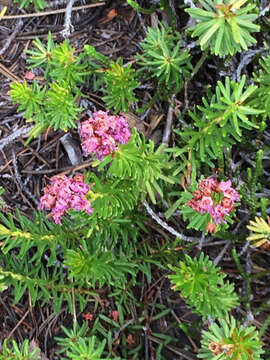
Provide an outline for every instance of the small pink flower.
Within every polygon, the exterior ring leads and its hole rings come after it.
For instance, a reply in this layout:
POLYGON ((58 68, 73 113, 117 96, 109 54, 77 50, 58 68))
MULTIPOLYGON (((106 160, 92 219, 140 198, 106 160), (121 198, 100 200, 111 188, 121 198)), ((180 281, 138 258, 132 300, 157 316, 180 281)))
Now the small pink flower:
POLYGON ((99 137, 93 136, 90 138, 86 138, 82 143, 82 147, 84 156, 86 156, 90 154, 88 153, 96 152, 101 146, 101 140, 99 137))
POLYGON ((51 210, 55 223, 61 223, 61 219, 66 213, 70 209, 86 211, 90 215, 93 211, 89 202, 85 196, 90 190, 90 186, 83 181, 84 179, 82 175, 75 175, 73 179, 65 176, 54 176, 51 180, 51 185, 44 187, 44 195, 41 197, 40 202, 38 209, 44 209, 51 210))
POLYGON ((225 208, 220 204, 219 204, 215 206, 210 213, 211 216, 214 220, 216 224, 220 224, 223 220, 224 217, 229 214, 229 210, 225 208))
POLYGON ((225 197, 223 198, 221 203, 224 208, 228 209, 229 212, 233 211, 234 207, 234 203, 233 200, 227 197, 225 197))
POLYGON ((119 314, 117 310, 113 310, 110 315, 112 319, 116 322, 118 322, 119 318, 119 314))
POLYGON ((200 190, 196 190, 193 194, 193 199, 196 200, 200 200, 202 198, 203 194, 200 190))
POLYGON ((196 200, 191 199, 188 203, 189 206, 195 211, 200 211, 200 207, 199 202, 194 201, 196 200))
POLYGON ((31 71, 27 71, 24 76, 25 79, 28 80, 33 80, 35 78, 35 74, 31 71))
POLYGON ((49 208, 53 207, 54 205, 55 207, 55 201, 56 203, 55 196, 52 195, 48 193, 46 197, 45 197, 43 201, 44 207, 49 208))
POLYGON ((225 182, 220 182, 217 187, 217 191, 222 192, 226 192, 226 191, 231 189, 232 182, 230 181, 232 180, 229 180, 225 182))
POLYGON ((201 212, 201 213, 210 212, 211 208, 212 210, 213 205, 213 201, 211 197, 209 196, 203 196, 199 203, 200 204, 201 212))
POLYGON ((232 189, 227 190, 223 193, 224 195, 225 196, 229 198, 233 201, 239 201, 240 199, 239 195, 237 191, 235 189, 231 188, 232 189))
POLYGON ((217 180, 215 178, 211 177, 210 178, 201 180, 199 184, 199 188, 206 196, 211 195, 211 192, 216 190, 217 182, 217 180))
POLYGON ((119 117, 112 115, 108 115, 108 112, 100 111, 93 113, 93 117, 81 123, 79 131, 82 141, 82 147, 84 156, 94 153, 100 161, 106 156, 113 152, 115 152, 120 144, 124 144, 128 142, 130 137, 130 132, 128 128, 128 124, 126 120, 123 116, 119 117))

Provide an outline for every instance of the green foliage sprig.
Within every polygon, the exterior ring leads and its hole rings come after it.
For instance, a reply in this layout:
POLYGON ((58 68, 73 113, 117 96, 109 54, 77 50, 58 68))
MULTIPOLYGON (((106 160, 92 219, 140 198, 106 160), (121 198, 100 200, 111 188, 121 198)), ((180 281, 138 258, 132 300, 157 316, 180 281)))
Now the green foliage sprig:
POLYGON ((134 93, 134 89, 138 87, 140 83, 136 79, 137 75, 134 69, 132 69, 130 64, 123 66, 123 61, 124 60, 120 59, 116 62, 111 62, 109 67, 106 71, 104 79, 106 87, 105 87, 104 91, 107 95, 102 98, 105 102, 107 108, 112 109, 117 113, 121 110, 128 113, 129 105, 137 101, 134 93))
POLYGON ((264 352, 262 349, 262 342, 260 341, 258 332, 254 326, 249 326, 245 327, 237 324, 235 319, 233 317, 225 319, 219 319, 219 323, 214 323, 208 331, 203 330, 202 333, 201 348, 197 358, 213 360, 215 359, 226 360, 232 359, 243 360, 249 359, 258 360, 262 359, 261 356, 264 352))
POLYGON ((82 61, 82 55, 75 55, 75 48, 71 46, 68 40, 65 40, 64 42, 56 46, 51 53, 51 57, 48 63, 50 71, 48 74, 49 78, 56 81, 60 81, 63 80, 74 90, 78 84, 81 84, 85 81, 86 77, 89 73, 87 70, 87 64, 82 61))
MULTIPOLYGON (((241 142, 243 130, 250 130, 259 128, 252 115, 262 114, 264 111, 253 108, 248 105, 249 98, 255 91, 257 87, 253 85, 245 87, 246 77, 243 76, 240 83, 235 82, 226 77, 225 84, 219 81, 217 86, 215 95, 210 96, 210 101, 205 98, 202 99, 203 105, 197 106, 197 110, 188 112, 189 116, 193 121, 190 125, 184 127, 182 131, 175 130, 180 135, 181 143, 181 148, 169 149, 168 151, 173 152, 177 156, 181 156, 186 167, 189 158, 183 156, 186 152, 192 161, 193 171, 196 175, 196 169, 202 161, 206 163, 211 167, 215 167, 212 160, 219 159, 223 159, 223 152, 225 147, 230 149, 235 142, 241 142)), ((182 163, 180 168, 175 170, 175 175, 184 168, 182 163)))
POLYGON ((45 71, 44 76, 49 82, 41 88, 39 84, 35 81, 29 85, 25 82, 23 84, 19 83, 12 83, 10 93, 13 103, 19 104, 18 111, 25 111, 24 116, 27 121, 32 121, 36 124, 29 135, 28 142, 49 127, 55 130, 61 129, 65 131, 76 126, 76 120, 79 114, 82 110, 78 105, 76 101, 80 92, 77 86, 84 82, 86 75, 89 73, 87 64, 82 62, 82 56, 75 56, 75 50, 70 44, 68 40, 58 45, 54 43, 51 33, 49 33, 46 46, 38 39, 33 40, 34 49, 25 51, 30 56, 27 60, 31 68, 42 67, 45 71))
POLYGON ((159 23, 155 28, 148 28, 146 37, 142 43, 140 44, 144 51, 142 55, 137 54, 138 63, 141 67, 140 71, 148 73, 150 77, 157 79, 158 86, 161 92, 160 96, 170 96, 171 94, 179 92, 183 86, 185 77, 189 79, 192 68, 190 62, 190 57, 189 53, 181 48, 181 38, 180 34, 174 32, 163 23, 159 23))
POLYGON ((76 294, 76 299, 80 304, 81 311, 86 307, 89 298, 95 297, 98 298, 97 294, 87 288, 78 287, 77 283, 64 281, 66 277, 65 272, 62 266, 54 266, 46 268, 43 264, 28 264, 26 256, 22 261, 17 258, 9 256, 0 256, 5 263, 6 268, 0 266, 0 286, 3 284, 13 289, 13 300, 14 304, 18 303, 26 292, 28 292, 34 307, 38 300, 42 306, 51 300, 54 312, 59 312, 64 302, 66 303, 71 314, 73 310, 73 305, 72 292, 76 294))
POLYGON ((144 8, 139 5, 135 0, 127 0, 127 3, 131 6, 136 10, 144 14, 151 14, 155 11, 156 7, 157 6, 153 6, 149 9, 144 8))
POLYGON ((78 115, 83 109, 78 107, 76 100, 76 96, 72 95, 70 90, 66 83, 63 81, 61 82, 54 82, 50 84, 50 87, 46 94, 46 100, 44 104, 44 112, 46 115, 47 124, 55 130, 60 129, 67 131, 68 129, 76 126, 74 119, 77 119, 78 115))
MULTIPOLYGON (((104 246, 108 240, 106 231, 101 232, 96 229, 96 225, 93 221, 93 229, 89 231, 91 227, 88 220, 88 226, 85 232, 81 230, 81 222, 78 217, 79 226, 75 226, 74 222, 64 221, 61 226, 50 222, 39 212, 33 222, 25 217, 18 214, 19 225, 15 225, 14 221, 11 215, 7 218, 1 213, 0 237, 3 242, 1 249, 1 261, 6 265, 0 268, 0 287, 3 291, 9 286, 14 286, 14 303, 18 302, 27 290, 30 294, 33 305, 40 299, 43 304, 52 298, 55 312, 59 311, 64 300, 68 303, 70 312, 72 312, 73 304, 71 293, 73 289, 82 309, 86 306, 89 296, 96 296, 94 292, 89 290, 89 285, 94 286, 97 281, 100 286, 107 283, 119 289, 124 286, 127 280, 127 274, 131 275, 134 280, 137 270, 135 264, 122 255, 118 258, 109 250, 104 251, 104 246), (85 243, 84 239, 89 239, 93 233, 93 241, 85 243), (99 237, 95 237, 94 228, 99 232, 99 237), (16 248, 16 256, 10 255, 16 248), (63 258, 63 262, 58 261, 58 257, 63 258), (44 256, 46 256, 46 262, 44 263, 44 256), (65 262, 67 267, 63 266, 65 262)), ((120 231, 117 231, 118 241, 120 231)), ((110 229, 109 223, 106 229, 110 229)), ((136 237, 136 231, 132 230, 136 237)))
MULTIPOLYGON (((247 178, 245 183, 240 187, 240 191, 243 203, 245 203, 249 208, 250 214, 253 218, 259 210, 260 214, 261 212, 262 217, 266 217, 267 212, 267 208, 270 203, 267 196, 259 198, 256 193, 263 191, 264 183, 262 180, 264 179, 263 174, 263 169, 264 149, 257 150, 257 146, 253 148, 254 154, 253 166, 247 168, 247 178)), ((250 143, 248 143, 249 148, 250 150, 250 143)))
POLYGON ((18 111, 25 111, 24 115, 27 120, 30 120, 36 116, 39 116, 42 110, 43 103, 44 105, 46 88, 41 89, 35 80, 30 87, 26 82, 22 83, 13 83, 9 86, 11 86, 11 90, 10 94, 12 99, 15 104, 19 104, 18 111))
MULTIPOLYGON (((104 353, 104 349, 106 342, 106 338, 101 342, 94 336, 87 337, 88 327, 87 322, 84 322, 82 326, 80 326, 75 322, 72 329, 68 329, 63 326, 61 327, 66 337, 54 337, 60 347, 60 349, 58 353, 63 354, 68 357, 62 357, 61 360, 68 360, 70 359, 75 360, 79 360, 83 359, 88 360, 112 360, 107 357, 103 357, 104 353)), ((113 358, 116 360, 120 360, 120 358, 113 358)))
MULTIPOLYGON (((104 354, 105 352, 106 338, 101 342, 94 336, 86 336, 88 329, 88 325, 85 321, 81 327, 75 322, 72 329, 68 330, 62 325, 62 329, 66 337, 57 337, 55 338, 60 348, 58 352, 60 354, 64 354, 65 357, 61 357, 62 360, 112 360, 104 354)), ((41 360, 40 350, 37 346, 32 352, 30 349, 29 341, 26 339, 20 347, 15 340, 10 341, 8 340, 4 340, 2 349, 0 353, 0 360, 41 360)), ((121 360, 117 357, 114 357, 113 360, 121 360)))
POLYGON ((87 196, 94 209, 93 216, 97 216, 99 218, 107 219, 113 216, 117 217, 128 211, 132 211, 136 205, 138 201, 139 191, 136 186, 132 181, 124 180, 120 180, 116 178, 110 178, 106 176, 102 176, 98 177, 93 173, 87 173, 86 176, 87 181, 93 185, 87 196))
MULTIPOLYGON (((70 348, 67 352, 67 357, 69 357, 65 360, 71 359, 72 360, 81 360, 82 358, 86 360, 113 360, 111 359, 113 358, 103 357, 103 353, 106 342, 105 338, 102 342, 97 341, 96 336, 91 336, 93 337, 83 338, 79 338, 78 342, 74 344, 71 340, 70 343, 70 348)), ((120 358, 116 358, 114 357, 113 359, 120 360, 120 358)))
POLYGON ((54 337, 57 342, 60 348, 58 351, 59 355, 65 352, 69 349, 71 340, 73 343, 77 343, 81 337, 86 337, 88 329, 88 324, 89 323, 85 322, 80 326, 77 322, 74 322, 73 325, 72 329, 68 329, 63 326, 61 326, 61 328, 66 336, 64 337, 54 337))
MULTIPOLYGON (((270 90, 270 55, 268 55, 264 58, 258 60, 261 67, 258 72, 253 74, 253 80, 258 86, 256 90, 253 94, 250 100, 250 106, 254 106, 257 108, 266 111, 262 115, 262 119, 267 120, 270 115, 270 96, 269 98, 270 90)), ((262 126, 264 127, 266 126, 265 122, 262 122, 262 126)))
POLYGON ((248 47, 256 43, 256 39, 249 34, 252 32, 257 32, 261 29, 259 26, 252 23, 257 17, 255 13, 249 14, 250 11, 254 9, 255 5, 249 4, 241 9, 241 8, 248 0, 199 0, 202 8, 197 7, 195 8, 185 10, 190 16, 198 21, 198 23, 190 29, 192 33, 192 37, 199 37, 199 43, 202 50, 206 50, 209 46, 211 53, 221 57, 224 55, 233 55, 237 52, 248 49, 248 47))
POLYGON ((1 185, 0 188, 0 209, 2 205, 3 206, 4 205, 4 201, 2 200, 1 196, 5 191, 3 187, 1 185))
POLYGON ((94 82, 94 89, 97 90, 101 87, 105 95, 103 98, 108 109, 112 109, 116 112, 122 111, 127 113, 130 105, 137 101, 134 91, 140 84, 137 78, 137 74, 131 66, 131 64, 123 65, 123 60, 121 57, 115 62, 96 50, 93 46, 85 44, 83 57, 89 60, 90 71, 93 76, 94 82), (97 64, 93 61, 96 60, 97 64))
POLYGON ((43 9, 48 6, 48 3, 44 0, 13 0, 14 3, 19 3, 21 9, 22 8, 27 8, 31 5, 33 4, 35 11, 37 12, 43 9))
POLYGON ((41 359, 39 355, 38 356, 39 348, 36 348, 32 351, 30 351, 29 346, 29 342, 28 340, 24 340, 23 344, 19 347, 15 340, 10 341, 5 339, 3 343, 3 346, 0 352, 0 360, 37 360, 41 359))
POLYGON ((88 282, 94 288, 97 284, 99 288, 105 285, 116 285, 123 288, 127 280, 127 275, 130 274, 134 277, 136 274, 136 264, 129 262, 127 258, 123 257, 117 260, 111 251, 104 251, 101 253, 93 253, 84 241, 80 249, 76 250, 67 249, 65 255, 65 260, 64 264, 69 267, 69 277, 82 282, 83 283, 88 282))
POLYGON ((205 319, 210 316, 214 319, 218 317, 222 318, 228 314, 228 311, 239 304, 238 297, 234 291, 234 285, 224 281, 226 275, 220 272, 220 268, 213 263, 208 257, 201 253, 200 258, 198 259, 185 255, 184 261, 180 261, 180 268, 176 267, 168 266, 176 273, 167 277, 175 284, 174 290, 181 291, 181 294, 189 305, 195 309, 193 310, 205 319))
MULTIPOLYGON (((102 210, 98 208, 90 218, 86 213, 70 212, 71 217, 74 221, 74 229, 78 231, 88 238, 95 239, 95 245, 96 249, 104 249, 105 246, 109 250, 113 250, 115 254, 121 253, 130 254, 138 253, 135 245, 140 238, 140 231, 146 232, 146 228, 143 224, 144 216, 135 211, 122 211, 121 214, 115 214, 109 209, 104 211, 104 205, 102 210)), ((95 203, 95 206, 98 207, 99 203, 95 203)))
POLYGON ((45 72, 44 75, 46 80, 64 82, 71 88, 73 92, 78 92, 77 86, 85 81, 86 77, 89 73, 87 63, 83 62, 83 54, 75 55, 75 50, 67 39, 60 44, 56 44, 53 40, 52 34, 49 31, 46 46, 37 38, 33 41, 34 48, 30 50, 29 49, 25 51, 29 56, 26 63, 30 64, 29 68, 43 68, 45 72))
POLYGON ((247 240, 251 242, 253 246, 258 247, 262 246, 262 245, 266 244, 270 245, 270 217, 268 217, 268 224, 263 218, 259 217, 255 217, 255 220, 250 220, 249 224, 247 227, 252 233, 248 236, 247 240))
POLYGON ((44 215, 40 212, 36 212, 33 221, 18 213, 17 216, 17 224, 15 224, 14 218, 10 215, 7 217, 0 213, 0 218, 1 222, 0 227, 0 239, 3 241, 1 249, 2 254, 8 255, 11 250, 15 248, 19 249, 17 257, 22 260, 28 255, 33 254, 28 258, 31 263, 35 262, 40 263, 43 255, 46 251, 48 254, 48 266, 55 262, 58 254, 57 248, 59 244, 65 244, 67 245, 76 238, 76 234, 72 231, 70 231, 70 224, 66 221, 61 226, 48 221, 44 215), (35 249, 37 251, 30 251, 35 249))
POLYGON ((139 5, 137 1, 133 0, 127 0, 127 3, 137 11, 143 14, 147 14, 149 15, 155 12, 155 10, 159 7, 161 11, 166 12, 167 16, 168 14, 169 21, 172 27, 175 27, 176 23, 175 15, 171 8, 172 4, 169 0, 158 0, 160 1, 154 0, 150 0, 150 2, 154 4, 149 8, 145 8, 139 5))
POLYGON ((144 136, 133 129, 132 135, 128 143, 123 145, 113 154, 106 157, 101 163, 97 162, 98 168, 101 171, 106 165, 110 163, 110 166, 107 173, 115 179, 128 180, 132 181, 134 187, 139 190, 143 199, 147 193, 149 195, 153 203, 156 203, 156 192, 163 198, 163 192, 161 187, 158 182, 159 179, 172 184, 177 180, 174 178, 166 175, 166 172, 174 165, 169 160, 168 154, 165 153, 163 144, 155 150, 154 142, 150 140, 147 144, 144 136))
POLYGON ((19 83, 13 83, 10 85, 11 89, 10 94, 14 104, 19 104, 18 111, 25 110, 24 116, 28 122, 34 122, 35 124, 29 135, 30 137, 28 142, 34 137, 38 136, 43 131, 47 128, 50 127, 56 130, 61 129, 66 131, 70 128, 77 126, 75 122, 78 115, 82 110, 77 104, 76 99, 78 97, 73 95, 67 83, 63 81, 59 82, 52 82, 48 90, 46 86, 41 89, 35 80, 30 86, 25 81, 23 84, 19 83))
POLYGON ((75 122, 82 109, 78 106, 76 101, 79 95, 83 95, 79 89, 78 86, 87 80, 86 76, 92 75, 94 84, 93 85, 95 90, 103 86, 104 99, 107 108, 114 109, 115 113, 121 111, 128 112, 130 105, 137 101, 134 90, 139 84, 136 73, 131 67, 131 64, 123 65, 123 60, 119 59, 115 62, 97 51, 91 45, 85 45, 84 50, 79 55, 75 55, 75 50, 67 39, 62 44, 55 44, 51 34, 49 32, 46 46, 38 38, 33 41, 34 48, 26 51, 29 57, 26 61, 30 64, 29 68, 43 68, 45 72, 44 76, 48 83, 41 88, 35 80, 30 86, 25 81, 23 84, 17 83, 11 84, 11 96, 12 100, 15 104, 19 104, 18 111, 25 110, 25 117, 27 121, 34 121, 35 125, 34 129, 30 133, 29 143, 32 138, 37 136, 48 127, 52 127, 54 130, 61 129, 65 131, 76 126, 75 122))
POLYGON ((45 77, 49 76, 48 75, 49 68, 50 62, 52 58, 52 51, 55 49, 56 45, 53 40, 53 38, 51 32, 48 33, 47 41, 47 45, 46 48, 39 38, 37 38, 33 41, 34 49, 29 49, 25 50, 29 57, 27 60, 27 63, 30 64, 29 68, 36 68, 40 67, 45 69, 45 77))

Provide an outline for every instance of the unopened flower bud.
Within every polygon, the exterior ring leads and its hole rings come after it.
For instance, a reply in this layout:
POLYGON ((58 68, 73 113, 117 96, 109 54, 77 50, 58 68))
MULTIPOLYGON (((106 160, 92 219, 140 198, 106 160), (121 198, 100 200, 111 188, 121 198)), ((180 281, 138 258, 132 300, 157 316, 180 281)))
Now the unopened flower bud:
POLYGON ((76 174, 73 178, 74 181, 80 182, 84 182, 84 175, 80 174, 76 174))
POLYGON ((193 194, 193 198, 194 200, 198 200, 201 199, 203 194, 202 193, 200 190, 196 190, 193 194))
POLYGON ((216 223, 209 222, 206 227, 206 231, 210 233, 215 233, 217 229, 216 225, 214 224, 216 223))

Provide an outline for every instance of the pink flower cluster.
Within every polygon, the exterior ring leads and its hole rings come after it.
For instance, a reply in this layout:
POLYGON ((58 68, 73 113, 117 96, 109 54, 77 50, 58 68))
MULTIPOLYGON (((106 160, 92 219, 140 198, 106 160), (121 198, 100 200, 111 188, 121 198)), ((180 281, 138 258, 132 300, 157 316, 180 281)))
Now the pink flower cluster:
MULTIPOLYGON (((210 178, 199 181, 199 189, 193 193, 193 198, 187 203, 194 211, 198 211, 202 214, 209 213, 211 217, 217 225, 222 222, 224 217, 234 210, 234 202, 240 200, 239 195, 237 191, 231 187, 231 180, 219 182, 214 178, 210 176, 210 178)), ((208 231, 215 232, 215 226, 208 223, 208 231)))
POLYGON ((82 142, 82 148, 85 157, 91 153, 95 153, 100 161, 107 155, 117 150, 117 146, 120 144, 124 144, 128 142, 130 137, 130 133, 126 119, 123 116, 119 117, 112 115, 108 115, 108 112, 100 111, 93 113, 93 117, 81 123, 80 129, 79 129, 82 142))
POLYGON ((38 209, 44 209, 51 210, 53 218, 56 223, 61 223, 61 217, 70 209, 86 211, 90 215, 93 211, 89 202, 84 196, 90 191, 90 186, 84 182, 84 176, 80 174, 76 174, 73 178, 69 178, 65 176, 55 176, 51 178, 51 184, 44 188, 44 195, 41 197, 40 202, 38 209))

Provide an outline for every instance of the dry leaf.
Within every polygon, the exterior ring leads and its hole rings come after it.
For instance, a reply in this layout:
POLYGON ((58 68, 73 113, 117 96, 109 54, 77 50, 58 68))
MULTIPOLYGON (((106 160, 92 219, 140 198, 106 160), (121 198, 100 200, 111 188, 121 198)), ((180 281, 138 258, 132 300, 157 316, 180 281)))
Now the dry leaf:
POLYGON ((126 119, 128 123, 130 129, 134 128, 135 127, 137 128, 138 132, 143 133, 144 135, 146 134, 145 129, 143 122, 140 121, 140 118, 131 112, 127 113, 128 114, 120 112, 120 115, 124 116, 126 119))
POLYGON ((132 335, 130 334, 129 334, 126 339, 127 344, 131 345, 135 344, 135 341, 132 335))
POLYGON ((105 17, 99 20, 99 23, 102 24, 106 23, 114 19, 118 14, 117 10, 115 9, 111 9, 106 15, 105 17))
POLYGON ((151 115, 150 118, 150 122, 149 126, 147 130, 146 137, 149 138, 154 130, 156 129, 162 119, 163 119, 164 115, 165 114, 154 113, 156 114, 151 115))

